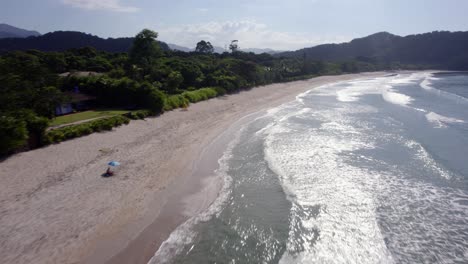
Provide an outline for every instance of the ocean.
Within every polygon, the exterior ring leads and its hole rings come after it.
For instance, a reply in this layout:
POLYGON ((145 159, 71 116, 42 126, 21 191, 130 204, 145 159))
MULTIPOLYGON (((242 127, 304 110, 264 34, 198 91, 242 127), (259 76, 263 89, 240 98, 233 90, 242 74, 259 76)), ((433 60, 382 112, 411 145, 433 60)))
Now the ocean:
POLYGON ((225 182, 221 195, 208 211, 188 221, 176 230, 157 252, 151 263, 468 263, 468 74, 460 73, 424 73, 390 74, 384 77, 336 83, 316 88, 298 96, 295 101, 270 110, 242 126, 219 162, 218 174, 225 182))

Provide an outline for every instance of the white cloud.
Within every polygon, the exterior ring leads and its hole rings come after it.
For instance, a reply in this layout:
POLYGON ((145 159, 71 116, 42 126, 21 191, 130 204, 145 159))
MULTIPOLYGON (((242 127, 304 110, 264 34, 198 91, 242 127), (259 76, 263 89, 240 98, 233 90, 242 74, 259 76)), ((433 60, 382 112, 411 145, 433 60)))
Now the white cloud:
POLYGON ((128 6, 121 4, 120 0, 62 0, 63 3, 74 7, 79 8, 90 10, 102 10, 118 12, 136 12, 140 9, 132 6, 128 6))
POLYGON ((198 12, 202 13, 206 13, 210 10, 207 8, 196 8, 195 10, 198 12))
POLYGON ((238 21, 211 22, 199 24, 192 24, 170 27, 156 30, 160 33, 160 39, 170 43, 174 43, 188 47, 194 47, 198 41, 202 40, 210 41, 213 45, 223 47, 231 42, 231 40, 237 39, 241 48, 269 48, 279 50, 293 50, 317 45, 327 43, 338 43, 348 41, 352 37, 338 36, 315 36, 311 34, 303 33, 291 33, 271 30, 266 24, 258 23, 254 20, 242 20, 238 21))

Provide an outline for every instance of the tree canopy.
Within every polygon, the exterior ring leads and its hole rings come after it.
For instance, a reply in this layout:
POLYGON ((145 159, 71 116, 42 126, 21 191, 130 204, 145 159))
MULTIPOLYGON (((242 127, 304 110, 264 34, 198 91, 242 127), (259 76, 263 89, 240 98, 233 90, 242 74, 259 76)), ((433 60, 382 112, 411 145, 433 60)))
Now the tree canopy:
POLYGON ((214 48, 210 42, 207 42, 203 40, 201 40, 201 41, 197 43, 195 51, 198 52, 202 53, 206 53, 210 54, 214 52, 214 48))
POLYGON ((139 33, 136 36, 129 54, 130 59, 131 63, 144 67, 148 67, 153 64, 158 57, 162 55, 162 52, 156 40, 158 36, 158 33, 154 31, 148 29, 144 29, 139 33))
POLYGON ((237 52, 239 49, 238 40, 232 40, 230 46, 229 44, 229 48, 233 54, 234 53, 237 52))

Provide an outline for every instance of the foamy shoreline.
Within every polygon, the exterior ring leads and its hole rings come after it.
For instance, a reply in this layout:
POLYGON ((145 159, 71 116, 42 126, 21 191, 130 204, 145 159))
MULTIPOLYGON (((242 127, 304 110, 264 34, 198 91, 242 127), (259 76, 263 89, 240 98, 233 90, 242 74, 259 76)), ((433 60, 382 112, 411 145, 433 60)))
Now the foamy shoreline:
MULTIPOLYGON (((107 133, 96 134, 40 149, 16 155, 0 163, 0 178, 2 182, 0 194, 0 259, 5 263, 127 263, 146 263, 177 226, 206 209, 216 198, 221 185, 213 178, 214 185, 205 190, 206 182, 201 183, 196 179, 206 179, 214 168, 210 168, 219 157, 219 153, 200 153, 235 122, 244 116, 293 100, 297 94, 325 84, 359 78, 381 76, 386 73, 369 73, 348 75, 318 77, 311 80, 257 87, 252 90, 191 105, 188 111, 175 111, 144 121, 136 121, 107 133), (108 179, 100 177, 109 160, 119 160, 123 164, 116 176, 108 179), (196 193, 200 194, 197 199, 191 199, 191 211, 184 210, 186 205, 180 206, 180 201, 196 193), (196 168, 206 168, 194 175, 196 168)), ((222 151, 223 143, 215 148, 222 151)))

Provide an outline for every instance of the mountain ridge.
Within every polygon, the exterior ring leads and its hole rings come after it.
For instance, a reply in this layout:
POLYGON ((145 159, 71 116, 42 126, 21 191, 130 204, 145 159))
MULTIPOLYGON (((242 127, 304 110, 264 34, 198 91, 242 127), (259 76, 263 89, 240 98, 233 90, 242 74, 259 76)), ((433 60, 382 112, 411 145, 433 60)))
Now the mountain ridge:
POLYGON ((16 27, 13 26, 5 23, 0 23, 0 39, 5 38, 24 38, 32 36, 39 36, 41 35, 38 31, 28 30, 16 27))
MULTIPOLYGON (((134 38, 109 38, 105 39, 94 35, 76 31, 55 31, 39 36, 33 36, 25 38, 10 38, 0 39, 0 52, 5 52, 19 50, 27 50, 34 49, 47 52, 58 51, 64 51, 75 48, 88 47, 86 46, 92 47, 98 50, 110 52, 128 52, 132 46, 134 38)), ((169 46, 163 42, 158 42, 163 50, 169 50, 169 46)))
POLYGON ((445 31, 433 31, 433 32, 404 36, 404 37, 385 32, 380 32, 361 38, 354 39, 349 42, 337 44, 325 44, 293 51, 280 53, 275 56, 279 56, 297 58, 305 58, 309 60, 335 61, 359 60, 371 62, 379 62, 383 63, 396 62, 407 64, 412 64, 442 66, 452 68, 458 68, 461 66, 468 69, 468 32, 460 31, 455 32, 445 31))
MULTIPOLYGON (((240 51, 259 53, 266 52, 278 57, 301 58, 310 61, 320 61, 341 62, 355 60, 370 63, 386 64, 391 63, 399 63, 409 65, 419 65, 458 69, 468 69, 468 32, 460 31, 455 32, 445 31, 434 31, 428 33, 409 35, 404 37, 385 32, 379 32, 365 37, 353 39, 349 42, 337 44, 325 44, 293 51, 279 52, 269 49, 245 49, 240 51)), ((42 51, 64 51, 70 49, 90 46, 102 51, 113 52, 128 52, 132 46, 134 38, 101 38, 97 36, 77 31, 55 31, 43 35, 20 38, 12 38, 12 33, 5 33, 9 38, 0 38, 0 52, 5 52, 17 50, 27 50, 34 49, 42 51)), ((168 44, 159 40, 162 50, 179 50, 187 52, 193 51, 193 49, 173 44, 168 44)), ((224 49, 215 47, 215 52, 224 53, 224 49)))

